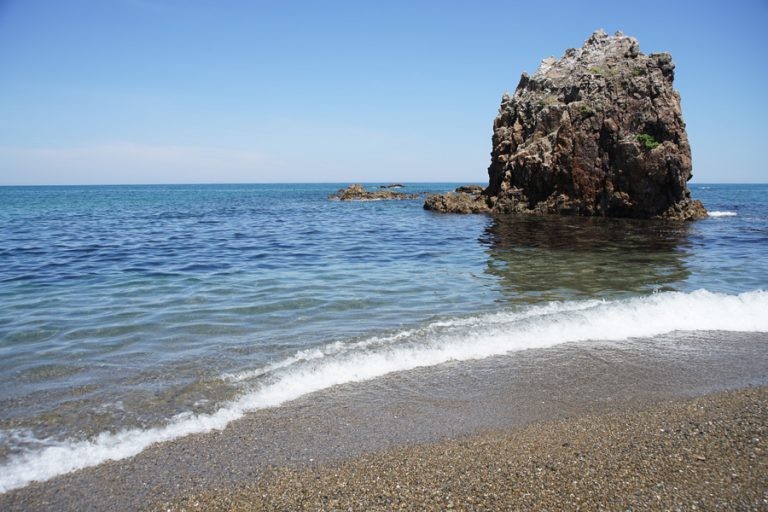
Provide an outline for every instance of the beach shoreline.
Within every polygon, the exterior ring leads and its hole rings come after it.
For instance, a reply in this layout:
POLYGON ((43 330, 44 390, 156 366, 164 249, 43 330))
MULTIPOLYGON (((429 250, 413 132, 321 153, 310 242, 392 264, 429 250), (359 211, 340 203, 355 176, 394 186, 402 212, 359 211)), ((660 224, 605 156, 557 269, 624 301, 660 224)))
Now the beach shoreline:
POLYGON ((765 438, 768 427, 768 387, 761 387, 714 393, 700 397, 674 400, 645 408, 582 416, 424 445, 408 446, 315 468, 285 468, 253 482, 152 505, 151 510, 175 511, 190 510, 542 510, 698 510, 765 510, 768 506, 768 455, 765 438))
POLYGON ((389 375, 366 382, 345 384, 295 400, 280 407, 252 412, 221 431, 193 435, 153 446, 134 457, 87 468, 0 495, 0 509, 11 510, 138 510, 159 504, 180 503, 185 497, 202 495, 213 489, 233 489, 270 478, 276 470, 299 471, 399 450, 461 440, 494 432, 515 430, 591 415, 642 411, 671 400, 683 400, 725 390, 767 385, 768 352, 765 333, 712 332, 674 333, 649 339, 564 344, 546 349, 529 350, 480 360, 451 363, 389 375))

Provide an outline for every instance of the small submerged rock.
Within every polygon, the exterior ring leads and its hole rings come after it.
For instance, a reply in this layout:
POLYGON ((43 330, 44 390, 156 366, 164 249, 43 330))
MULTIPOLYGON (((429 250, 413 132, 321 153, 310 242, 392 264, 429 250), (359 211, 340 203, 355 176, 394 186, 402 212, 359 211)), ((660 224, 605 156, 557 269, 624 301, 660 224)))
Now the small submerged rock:
POLYGON ((362 184, 350 184, 347 188, 339 189, 336 193, 329 196, 329 199, 344 201, 366 201, 389 200, 399 200, 416 199, 421 196, 418 194, 412 194, 392 191, 389 188, 372 191, 367 190, 362 184))

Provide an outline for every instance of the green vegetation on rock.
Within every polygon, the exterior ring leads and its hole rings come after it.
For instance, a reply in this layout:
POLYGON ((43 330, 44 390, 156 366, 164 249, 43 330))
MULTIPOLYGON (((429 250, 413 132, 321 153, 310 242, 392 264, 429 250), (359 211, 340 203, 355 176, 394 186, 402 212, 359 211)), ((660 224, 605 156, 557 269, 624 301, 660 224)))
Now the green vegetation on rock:
POLYGON ((617 70, 606 67, 598 67, 596 66, 589 68, 589 72, 594 75, 605 77, 610 78, 608 77, 613 77, 617 75, 617 70))
POLYGON ((588 117, 594 115, 594 111, 587 105, 581 105, 579 110, 584 117, 588 117))
POLYGON ((646 150, 653 150, 661 144, 651 135, 646 133, 641 133, 637 135, 637 140, 643 145, 646 150))

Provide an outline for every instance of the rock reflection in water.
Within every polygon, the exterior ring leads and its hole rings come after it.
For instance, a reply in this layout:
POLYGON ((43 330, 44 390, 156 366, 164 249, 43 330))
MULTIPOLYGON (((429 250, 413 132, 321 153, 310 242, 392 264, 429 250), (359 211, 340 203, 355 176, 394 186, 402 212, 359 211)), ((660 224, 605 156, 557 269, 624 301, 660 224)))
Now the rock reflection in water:
POLYGON ((594 218, 546 216, 495 217, 480 240, 488 246, 488 272, 499 278, 504 299, 514 302, 526 302, 596 298, 616 298, 633 294, 657 291, 676 290, 689 276, 686 259, 690 256, 689 225, 681 223, 594 218))

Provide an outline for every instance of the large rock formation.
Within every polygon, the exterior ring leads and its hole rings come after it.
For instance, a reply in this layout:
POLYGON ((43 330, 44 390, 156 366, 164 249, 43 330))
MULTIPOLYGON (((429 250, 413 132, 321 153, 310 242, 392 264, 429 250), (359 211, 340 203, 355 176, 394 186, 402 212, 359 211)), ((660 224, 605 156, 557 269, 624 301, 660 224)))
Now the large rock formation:
POLYGON ((480 194, 451 194, 429 197, 424 208, 442 211, 491 211, 499 213, 545 213, 645 218, 696 219, 707 215, 701 202, 691 199, 687 184, 691 176, 691 154, 681 111, 679 94, 673 89, 674 67, 669 53, 643 55, 636 39, 617 33, 614 37, 597 30, 580 49, 569 49, 561 59, 546 58, 532 77, 524 73, 513 96, 504 94, 494 125, 488 187, 480 194))

